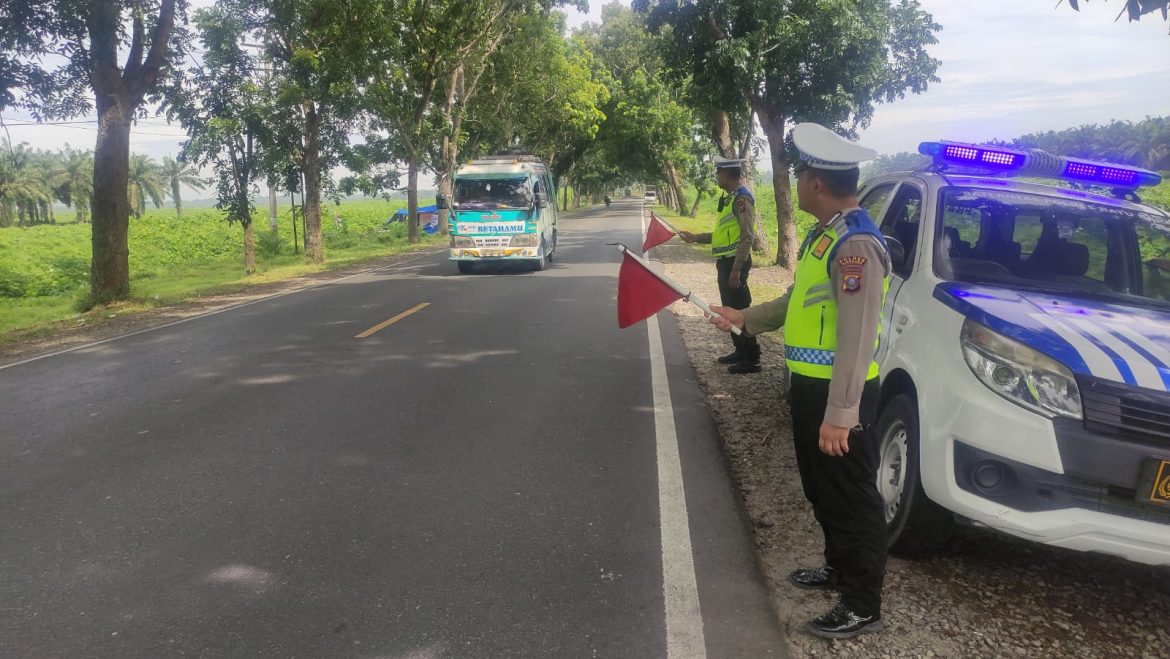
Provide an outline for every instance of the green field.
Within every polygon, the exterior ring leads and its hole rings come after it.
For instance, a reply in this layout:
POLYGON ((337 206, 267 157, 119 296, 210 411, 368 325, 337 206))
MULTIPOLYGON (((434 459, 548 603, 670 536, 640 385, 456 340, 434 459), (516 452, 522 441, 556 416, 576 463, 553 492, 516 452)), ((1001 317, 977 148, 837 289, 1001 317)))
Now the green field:
MULTIPOLYGON (((180 219, 172 210, 159 209, 131 219, 129 239, 132 301, 118 305, 115 313, 160 306, 201 295, 242 289, 254 285, 362 261, 411 249, 402 222, 385 229, 385 220, 405 204, 400 201, 356 200, 323 207, 323 232, 326 251, 325 266, 307 264, 293 249, 291 208, 281 209, 277 233, 269 232, 266 211, 257 212, 254 225, 258 274, 248 277, 243 273, 243 231, 239 226, 229 226, 215 209, 188 210, 180 219), (337 227, 333 218, 340 211, 342 226, 337 227)), ((70 223, 72 214, 57 215, 62 224, 0 228, 0 342, 18 332, 57 321, 80 320, 88 291, 90 251, 90 226, 70 223)), ((423 236, 422 246, 441 244, 439 238, 423 236)), ((96 313, 112 313, 107 309, 96 313)))

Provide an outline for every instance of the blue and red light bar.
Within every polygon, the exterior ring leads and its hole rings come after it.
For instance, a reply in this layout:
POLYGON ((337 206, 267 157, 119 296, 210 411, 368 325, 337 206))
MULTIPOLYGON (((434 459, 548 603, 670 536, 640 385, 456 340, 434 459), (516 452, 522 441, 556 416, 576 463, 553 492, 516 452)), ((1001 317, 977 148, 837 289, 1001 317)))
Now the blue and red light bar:
POLYGON ((1143 186, 1155 186, 1161 182, 1161 176, 1154 172, 1134 167, 1058 156, 1039 150, 1021 150, 964 143, 942 141, 938 142, 924 142, 919 145, 919 152, 932 158, 936 164, 991 173, 1056 178, 1084 184, 1097 185, 1118 189, 1136 189, 1143 186))

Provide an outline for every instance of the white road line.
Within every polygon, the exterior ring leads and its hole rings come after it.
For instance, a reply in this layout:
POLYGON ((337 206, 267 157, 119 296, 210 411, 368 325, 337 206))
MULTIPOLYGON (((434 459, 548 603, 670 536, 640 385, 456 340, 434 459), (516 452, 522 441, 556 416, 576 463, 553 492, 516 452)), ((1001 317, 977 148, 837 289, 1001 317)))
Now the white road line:
POLYGON ((694 566, 685 495, 674 415, 659 326, 656 315, 647 319, 655 419, 663 581, 668 659, 706 659, 705 640, 694 566))
POLYGON ((328 280, 309 286, 279 293, 194 316, 93 342, 33 357, 23 360, 0 366, 0 370, 19 366, 44 359, 90 348, 146 333, 157 331, 192 321, 224 313, 289 295, 316 289, 322 286, 336 283, 364 275, 374 273, 412 263, 441 252, 436 251, 400 262, 363 271, 340 278, 328 280))

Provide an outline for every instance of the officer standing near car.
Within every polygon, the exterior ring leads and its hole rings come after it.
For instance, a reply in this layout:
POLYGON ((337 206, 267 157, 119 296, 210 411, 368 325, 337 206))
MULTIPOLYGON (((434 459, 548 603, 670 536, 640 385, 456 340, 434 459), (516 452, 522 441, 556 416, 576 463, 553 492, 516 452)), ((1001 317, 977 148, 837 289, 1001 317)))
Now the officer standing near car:
MULTIPOLYGON (((710 244, 716 261, 718 286, 722 305, 736 310, 749 308, 752 300, 747 280, 752 265, 751 252, 754 241, 754 197, 743 181, 743 160, 715 157, 717 185, 726 193, 720 198, 714 232, 697 234, 682 230, 679 234, 681 239, 689 243, 710 244)), ((753 336, 732 334, 733 352, 716 359, 720 364, 728 364, 729 373, 755 373, 761 370, 759 341, 753 336)))
POLYGON ((795 586, 808 589, 836 589, 842 594, 838 605, 808 623, 808 632, 826 638, 845 638, 882 629, 881 596, 886 556, 886 529, 883 500, 875 486, 879 451, 876 428, 880 389, 874 355, 890 268, 885 239, 856 199, 860 162, 873 159, 877 153, 847 140, 818 124, 805 123, 795 126, 792 136, 801 158, 795 169, 799 206, 818 220, 801 245, 793 287, 779 299, 741 311, 717 306, 711 322, 728 332, 733 324, 753 335, 785 327, 785 356, 790 378, 789 396, 795 452, 805 494, 824 533, 825 565, 793 572, 788 577, 795 586))

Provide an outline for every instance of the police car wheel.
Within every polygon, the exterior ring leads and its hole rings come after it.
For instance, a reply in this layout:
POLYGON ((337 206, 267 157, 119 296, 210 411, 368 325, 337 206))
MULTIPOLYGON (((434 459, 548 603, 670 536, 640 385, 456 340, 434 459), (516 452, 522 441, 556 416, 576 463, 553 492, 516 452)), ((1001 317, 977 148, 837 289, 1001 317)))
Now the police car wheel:
POLYGON ((931 555, 942 549, 950 538, 954 525, 953 515, 928 499, 921 487, 919 465, 919 432, 917 408, 914 398, 907 394, 900 394, 889 401, 884 408, 878 423, 879 451, 878 490, 883 499, 889 551, 893 554, 906 557, 919 557, 931 555))
POLYGON ((457 266, 460 273, 466 274, 471 272, 473 267, 473 263, 466 261, 457 261, 457 266))

